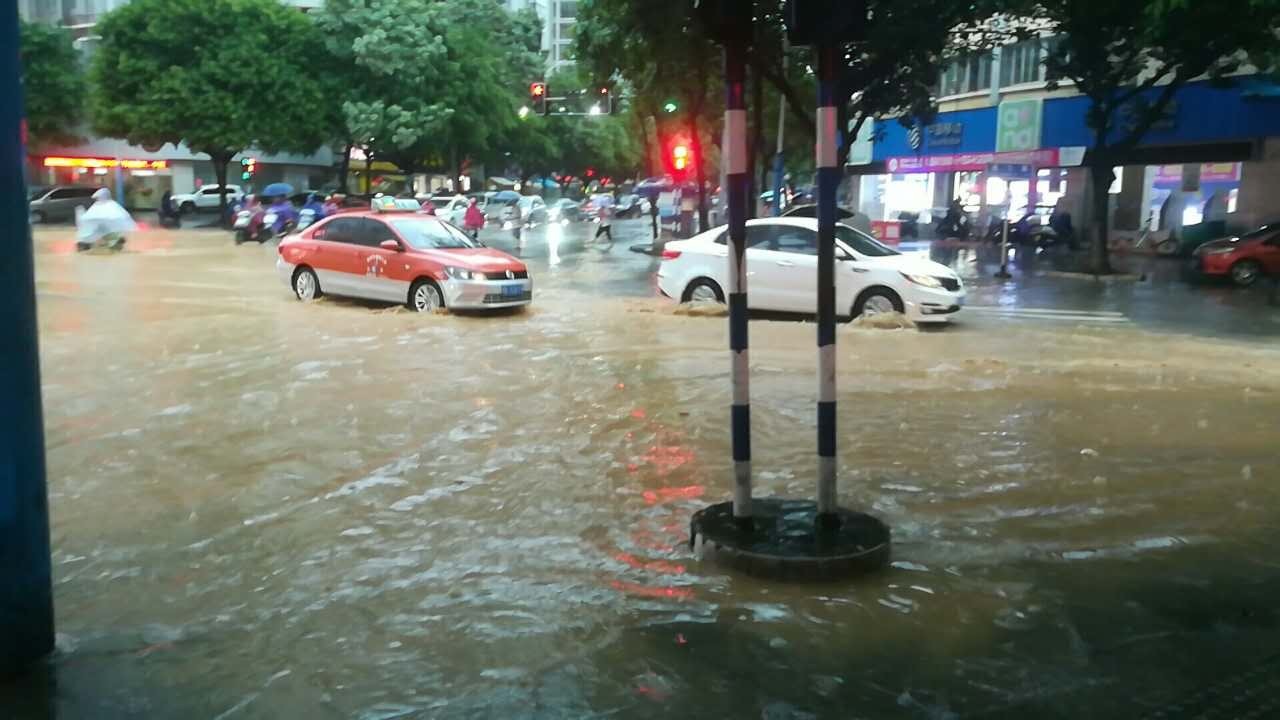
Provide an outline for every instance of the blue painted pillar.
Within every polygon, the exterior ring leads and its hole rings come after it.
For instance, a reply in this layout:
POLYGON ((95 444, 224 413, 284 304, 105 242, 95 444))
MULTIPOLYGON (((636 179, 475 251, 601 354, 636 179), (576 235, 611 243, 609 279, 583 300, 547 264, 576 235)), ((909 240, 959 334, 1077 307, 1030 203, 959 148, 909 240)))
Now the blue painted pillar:
POLYGON ((816 48, 818 81, 815 152, 818 186, 817 336, 819 380, 817 412, 819 474, 817 499, 818 519, 821 524, 838 523, 836 491, 836 397, 835 286, 834 264, 835 249, 836 196, 841 172, 838 161, 838 118, 835 80, 837 45, 824 42, 816 48))
POLYGON ((5 339, 0 344, 0 489, 0 676, 18 672, 52 651, 54 639, 48 508, 37 334, 33 256, 24 183, 25 150, 18 53, 18 18, 16 2, 0 4, 0 232, 0 327, 5 339))

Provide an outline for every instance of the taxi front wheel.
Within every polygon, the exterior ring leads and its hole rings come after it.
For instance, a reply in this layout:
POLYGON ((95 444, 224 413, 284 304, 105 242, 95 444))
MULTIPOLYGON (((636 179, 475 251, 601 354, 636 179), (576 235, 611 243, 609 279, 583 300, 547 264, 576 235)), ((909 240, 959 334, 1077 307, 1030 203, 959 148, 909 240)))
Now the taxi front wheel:
POLYGON ((411 285, 407 304, 408 308, 416 312, 432 312, 445 306, 442 294, 438 286, 432 280, 420 279, 411 285))

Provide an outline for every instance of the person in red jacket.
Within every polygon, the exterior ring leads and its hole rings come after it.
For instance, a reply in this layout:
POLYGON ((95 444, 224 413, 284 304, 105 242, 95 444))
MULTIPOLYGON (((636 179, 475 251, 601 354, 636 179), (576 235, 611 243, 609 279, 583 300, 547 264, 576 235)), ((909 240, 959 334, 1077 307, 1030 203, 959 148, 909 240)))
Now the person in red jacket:
POLYGON ((464 228, 471 236, 473 240, 478 239, 479 230, 485 225, 485 218, 483 212, 479 209, 476 198, 472 198, 469 203, 464 215, 464 228))

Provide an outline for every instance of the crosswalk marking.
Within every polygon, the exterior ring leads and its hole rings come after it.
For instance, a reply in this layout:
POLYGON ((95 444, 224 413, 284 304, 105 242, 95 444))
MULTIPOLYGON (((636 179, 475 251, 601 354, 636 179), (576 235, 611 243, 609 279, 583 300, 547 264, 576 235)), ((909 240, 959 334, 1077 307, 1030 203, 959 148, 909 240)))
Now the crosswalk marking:
POLYGON ((1046 308, 1019 308, 999 306, 972 306, 966 306, 965 310, 985 316, 997 317, 1009 319, 1027 319, 1095 323, 1129 323, 1130 321, 1122 312, 1110 311, 1065 310, 1046 308))

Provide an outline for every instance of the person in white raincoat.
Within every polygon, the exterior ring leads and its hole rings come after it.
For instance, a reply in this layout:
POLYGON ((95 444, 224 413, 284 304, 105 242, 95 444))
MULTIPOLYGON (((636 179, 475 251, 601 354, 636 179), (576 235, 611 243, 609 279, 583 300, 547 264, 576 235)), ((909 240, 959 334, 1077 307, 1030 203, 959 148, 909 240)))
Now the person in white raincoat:
POLYGON ((86 210, 77 216, 77 249, 88 250, 99 244, 118 250, 122 248, 125 242, 124 233, 136 230, 136 224, 127 211, 112 199, 110 191, 105 188, 100 188, 92 196, 94 203, 86 210))

